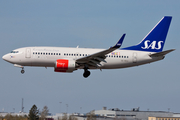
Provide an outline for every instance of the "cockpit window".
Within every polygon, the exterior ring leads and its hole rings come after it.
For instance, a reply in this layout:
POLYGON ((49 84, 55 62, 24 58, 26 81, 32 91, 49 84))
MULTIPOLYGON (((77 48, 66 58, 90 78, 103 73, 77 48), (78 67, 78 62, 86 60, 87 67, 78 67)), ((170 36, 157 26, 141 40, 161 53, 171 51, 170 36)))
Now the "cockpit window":
POLYGON ((20 51, 11 51, 11 53, 18 53, 20 51))

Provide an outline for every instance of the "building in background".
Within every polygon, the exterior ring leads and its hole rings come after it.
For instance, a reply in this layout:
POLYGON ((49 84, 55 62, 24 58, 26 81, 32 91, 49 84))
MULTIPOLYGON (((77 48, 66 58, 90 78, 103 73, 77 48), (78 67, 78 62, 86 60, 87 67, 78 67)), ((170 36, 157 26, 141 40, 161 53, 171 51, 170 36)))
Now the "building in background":
MULTIPOLYGON (((69 116, 76 118, 78 119, 76 120, 87 120, 89 116, 96 118, 96 120, 180 120, 180 113, 176 113, 164 111, 140 111, 140 108, 134 108, 130 110, 121 110, 117 108, 109 109, 107 110, 106 106, 105 108, 104 106, 102 110, 96 110, 90 111, 90 112, 85 114, 79 113, 72 113, 74 114, 67 113, 69 114, 63 113, 58 113, 55 115, 50 114, 46 117, 52 120, 61 120, 66 115, 68 120, 69 116)), ((19 116, 28 116, 28 113, 14 113, 0 112, 0 116, 4 116, 8 114, 10 114, 14 116, 18 115, 19 116)))

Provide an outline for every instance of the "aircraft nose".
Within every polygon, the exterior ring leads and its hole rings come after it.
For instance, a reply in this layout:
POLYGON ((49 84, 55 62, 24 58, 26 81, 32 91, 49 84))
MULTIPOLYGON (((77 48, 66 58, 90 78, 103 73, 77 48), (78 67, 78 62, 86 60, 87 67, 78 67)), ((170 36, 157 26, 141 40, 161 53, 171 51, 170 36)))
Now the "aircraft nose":
POLYGON ((1 58, 6 61, 9 61, 7 60, 11 57, 10 56, 6 54, 7 55, 5 55, 1 58))
POLYGON ((6 55, 5 54, 2 58, 4 61, 6 59, 6 55))

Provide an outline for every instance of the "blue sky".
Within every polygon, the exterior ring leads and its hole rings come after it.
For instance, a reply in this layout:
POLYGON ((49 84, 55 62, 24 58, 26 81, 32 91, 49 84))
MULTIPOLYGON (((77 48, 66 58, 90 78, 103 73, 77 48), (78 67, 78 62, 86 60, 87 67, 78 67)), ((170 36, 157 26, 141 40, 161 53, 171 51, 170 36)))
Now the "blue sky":
POLYGON ((76 71, 70 74, 64 73, 55 73, 53 68, 49 68, 25 67, 25 74, 21 74, 20 69, 0 59, 0 97, 0 111, 13 112, 13 107, 17 113, 21 110, 21 99, 24 98, 24 111, 28 113, 30 109, 35 103, 40 110, 47 105, 51 113, 66 112, 66 104, 68 104, 68 113, 79 112, 85 113, 94 110, 98 110, 105 106, 108 108, 116 108, 129 110, 134 107, 140 107, 140 110, 153 110, 168 111, 168 107, 173 112, 180 112, 179 105, 180 98, 179 94, 180 90, 179 84, 180 84, 179 76, 180 66, 179 62, 180 56, 179 45, 180 17, 179 13, 180 9, 179 7, 180 1, 176 0, 171 1, 167 0, 155 0, 149 1, 139 0, 135 1, 129 0, 91 0, 87 1, 81 0, 74 1, 52 0, 54 1, 42 0, 37 1, 33 0, 20 0, 14 1, 12 0, 0 1, 0 57, 14 49, 29 46, 48 46, 71 47, 77 47, 75 46, 90 48, 108 48, 116 43, 123 33, 127 34, 123 43, 122 47, 130 46, 139 43, 142 39, 154 26, 163 16, 173 16, 164 50, 175 48, 175 51, 167 55, 164 60, 141 66, 123 69, 107 70, 91 70, 91 76, 86 79, 82 78, 83 70, 76 71), (60 107, 60 102, 62 102, 60 107))

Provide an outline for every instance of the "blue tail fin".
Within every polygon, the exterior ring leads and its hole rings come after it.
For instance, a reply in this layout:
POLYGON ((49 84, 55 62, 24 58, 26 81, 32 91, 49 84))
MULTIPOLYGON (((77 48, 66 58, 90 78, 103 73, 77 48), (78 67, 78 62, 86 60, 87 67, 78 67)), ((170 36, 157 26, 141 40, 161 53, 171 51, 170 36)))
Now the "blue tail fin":
POLYGON ((168 31, 171 21, 172 17, 170 16, 166 16, 162 18, 155 26, 144 38, 138 45, 131 46, 126 48, 121 48, 124 50, 136 50, 140 51, 157 52, 161 52, 163 49, 165 42, 168 31))

